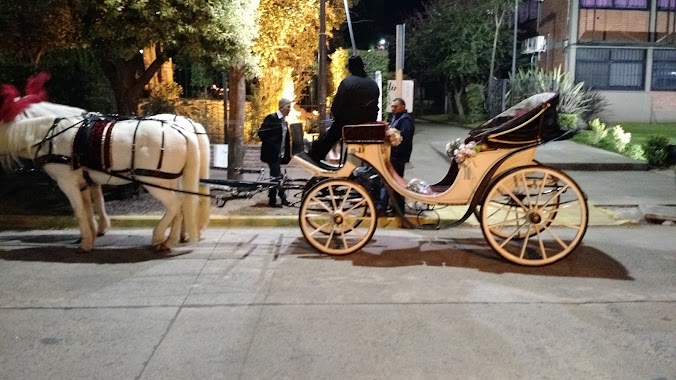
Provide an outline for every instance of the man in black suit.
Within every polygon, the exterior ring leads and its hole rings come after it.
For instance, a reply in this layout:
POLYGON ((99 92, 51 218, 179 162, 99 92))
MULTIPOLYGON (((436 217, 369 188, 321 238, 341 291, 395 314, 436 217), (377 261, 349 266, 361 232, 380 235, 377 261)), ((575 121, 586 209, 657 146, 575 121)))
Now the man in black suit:
MULTIPOLYGON (((266 116, 258 132, 258 136, 262 142, 260 160, 268 164, 271 178, 279 178, 282 176, 281 169, 281 165, 289 163, 291 157, 290 150, 290 136, 287 123, 285 117, 289 114, 291 107, 291 101, 283 98, 279 100, 279 110, 266 116)), ((270 207, 291 206, 282 188, 271 187, 268 194, 270 207), (276 204, 277 193, 281 200, 281 204, 276 204)))

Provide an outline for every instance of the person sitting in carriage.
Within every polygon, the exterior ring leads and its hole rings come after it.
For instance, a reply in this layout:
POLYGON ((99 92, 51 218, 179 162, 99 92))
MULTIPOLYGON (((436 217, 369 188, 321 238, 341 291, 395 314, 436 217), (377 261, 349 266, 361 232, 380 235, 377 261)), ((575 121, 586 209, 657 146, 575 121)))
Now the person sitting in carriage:
POLYGON ((317 162, 323 160, 336 143, 341 139, 343 126, 375 122, 377 118, 380 91, 375 81, 367 76, 362 59, 358 56, 350 56, 347 67, 351 75, 341 81, 332 103, 331 110, 334 120, 327 133, 314 142, 308 154, 311 159, 317 162))

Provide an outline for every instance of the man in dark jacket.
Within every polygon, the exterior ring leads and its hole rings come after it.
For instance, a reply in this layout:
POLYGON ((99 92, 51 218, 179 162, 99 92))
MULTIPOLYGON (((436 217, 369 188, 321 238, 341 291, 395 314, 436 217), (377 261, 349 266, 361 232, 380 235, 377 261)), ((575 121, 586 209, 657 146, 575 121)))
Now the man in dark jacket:
POLYGON ((376 82, 366 75, 362 59, 358 56, 351 56, 348 61, 348 69, 351 75, 341 81, 333 100, 331 110, 334 120, 328 131, 313 144, 308 154, 315 161, 323 160, 332 147, 341 139, 343 126, 357 124, 375 122, 377 118, 380 91, 376 82))
MULTIPOLYGON (((404 100, 400 98, 395 98, 391 103, 392 119, 389 128, 395 128, 401 132, 402 141, 400 145, 391 148, 390 161, 397 174, 403 178, 405 166, 410 160, 413 144, 413 138, 415 131, 415 125, 413 119, 406 109, 406 105, 404 100)), ((388 210, 389 194, 385 186, 381 189, 380 200, 377 206, 378 213, 382 215, 388 210)), ((404 197, 396 193, 395 199, 401 211, 404 212, 405 202, 404 197)))
MULTIPOLYGON (((278 178, 282 176, 281 169, 281 165, 289 163, 291 157, 290 150, 290 136, 285 118, 289 113, 291 108, 291 101, 283 98, 279 102, 279 109, 274 113, 267 115, 259 128, 258 135, 262 143, 260 157, 261 161, 267 163, 269 167, 271 177, 278 178)), ((282 188, 271 187, 268 194, 270 207, 275 207, 290 206, 290 205, 282 188), (278 193, 281 200, 281 205, 278 205, 276 199, 278 193)))

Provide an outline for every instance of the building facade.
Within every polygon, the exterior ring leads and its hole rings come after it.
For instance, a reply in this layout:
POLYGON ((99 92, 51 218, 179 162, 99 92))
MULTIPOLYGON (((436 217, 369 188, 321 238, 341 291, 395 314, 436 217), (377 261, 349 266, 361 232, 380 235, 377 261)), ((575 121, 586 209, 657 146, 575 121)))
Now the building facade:
POLYGON ((549 71, 559 66, 574 76, 576 82, 584 81, 585 85, 601 91, 608 101, 609 106, 602 119, 613 122, 676 122, 676 0, 530 0, 529 3, 538 3, 537 32, 547 42, 544 51, 539 54, 539 66, 549 71))

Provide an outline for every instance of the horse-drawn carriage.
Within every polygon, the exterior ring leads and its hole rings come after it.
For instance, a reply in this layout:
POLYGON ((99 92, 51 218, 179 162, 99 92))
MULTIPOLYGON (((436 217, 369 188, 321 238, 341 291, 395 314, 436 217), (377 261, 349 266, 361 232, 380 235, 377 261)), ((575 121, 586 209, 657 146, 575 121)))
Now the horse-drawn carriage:
POLYGON ((574 180, 559 170, 539 164, 534 159, 536 149, 540 144, 570 136, 572 131, 561 131, 556 120, 556 104, 559 96, 554 93, 542 93, 527 99, 470 132, 469 137, 464 142, 478 151, 473 157, 462 160, 457 157, 452 161, 447 174, 441 181, 430 186, 409 186, 410 182, 400 177, 389 162, 390 147, 386 138, 386 125, 379 123, 344 127, 343 140, 345 154, 339 167, 331 167, 314 161, 304 154, 294 156, 293 160, 313 174, 313 186, 303 193, 299 214, 299 224, 303 235, 310 245, 323 253, 335 255, 349 254, 360 249, 370 241, 378 225, 376 210, 373 198, 364 183, 355 176, 355 170, 364 165, 372 166, 388 186, 404 197, 428 205, 468 205, 467 211, 454 225, 460 224, 473 214, 477 217, 486 240, 497 253, 515 263, 534 266, 552 263, 571 253, 580 243, 587 229, 588 215, 586 197, 574 180))
MULTIPOLYGON (((304 152, 296 155, 291 159, 314 175, 302 189, 299 213, 299 224, 302 234, 311 246, 323 253, 333 255, 350 254, 364 247, 371 239, 378 224, 375 203, 368 183, 358 176, 358 169, 368 165, 393 192, 425 205, 468 205, 467 212, 453 225, 458 225, 474 214, 488 243, 500 255, 515 263, 534 266, 552 263, 571 253, 580 243, 587 229, 588 213, 585 195, 566 173, 533 161, 537 146, 566 136, 568 132, 560 130, 556 120, 557 93, 544 93, 529 98, 472 131, 464 142, 476 153, 469 158, 455 156, 444 179, 430 186, 412 187, 394 171, 389 161, 390 147, 386 138, 387 125, 383 123, 349 126, 343 128, 343 154, 341 164, 334 166, 312 161, 304 152)), ((161 251, 169 249, 178 242, 182 230, 189 240, 197 240, 209 220, 209 187, 243 196, 274 186, 299 188, 298 183, 291 183, 285 178, 243 182, 209 179, 209 147, 204 128, 188 119, 171 115, 161 115, 140 119, 118 120, 95 115, 82 115, 84 110, 42 102, 30 102, 10 112, 17 102, 3 103, 3 111, 12 115, 0 122, 0 153, 37 160, 66 194, 77 216, 82 236, 81 251, 93 249, 94 236, 105 233, 110 224, 103 205, 100 184, 118 184, 137 181, 162 202, 167 211, 153 233, 153 247, 161 251), (82 156, 80 151, 92 151, 94 156, 82 156), (87 133, 84 137, 80 130, 87 125, 87 133)))

